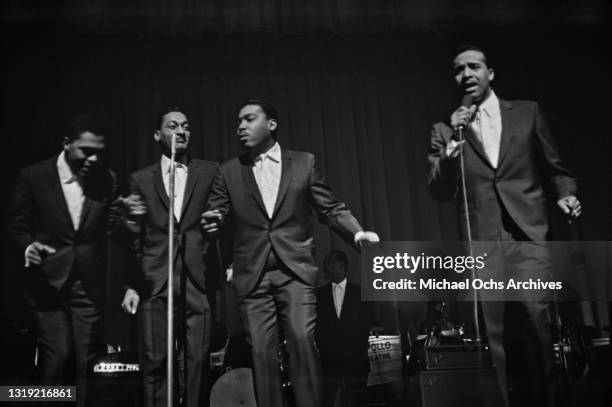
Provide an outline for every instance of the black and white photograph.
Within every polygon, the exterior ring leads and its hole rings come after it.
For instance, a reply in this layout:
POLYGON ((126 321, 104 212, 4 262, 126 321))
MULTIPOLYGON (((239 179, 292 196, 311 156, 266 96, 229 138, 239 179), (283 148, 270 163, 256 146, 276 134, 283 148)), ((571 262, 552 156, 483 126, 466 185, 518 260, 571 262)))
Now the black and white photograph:
POLYGON ((0 4, 0 130, 2 134, 4 208, 0 284, 0 404, 13 406, 142 407, 567 407, 612 405, 612 351, 610 339, 612 305, 612 148, 609 56, 612 10, 608 1, 294 0, 121 0, 8 1, 0 4))

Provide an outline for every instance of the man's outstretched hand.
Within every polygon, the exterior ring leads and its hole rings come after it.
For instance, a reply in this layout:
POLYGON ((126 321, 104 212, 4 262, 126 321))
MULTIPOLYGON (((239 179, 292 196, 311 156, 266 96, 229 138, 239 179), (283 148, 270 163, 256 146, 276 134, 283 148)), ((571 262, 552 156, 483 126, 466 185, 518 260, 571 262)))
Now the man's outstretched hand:
POLYGON ((361 231, 356 233, 354 239, 357 246, 361 248, 375 245, 380 242, 379 236, 375 232, 369 231, 361 231))
POLYGON ((568 215, 572 218, 578 218, 582 211, 581 204, 579 200, 574 196, 568 196, 561 199, 557 202, 558 207, 567 215, 568 215))

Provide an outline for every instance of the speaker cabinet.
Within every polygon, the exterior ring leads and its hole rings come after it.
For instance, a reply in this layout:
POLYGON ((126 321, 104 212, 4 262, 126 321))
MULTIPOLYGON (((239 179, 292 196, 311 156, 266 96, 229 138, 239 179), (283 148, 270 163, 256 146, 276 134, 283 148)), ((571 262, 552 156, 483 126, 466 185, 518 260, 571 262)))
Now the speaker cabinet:
POLYGON ((464 369, 442 370, 420 371, 410 379, 410 393, 411 405, 417 407, 463 407, 467 406, 474 407, 503 407, 504 403, 501 391, 494 368, 482 368, 480 369, 464 369))

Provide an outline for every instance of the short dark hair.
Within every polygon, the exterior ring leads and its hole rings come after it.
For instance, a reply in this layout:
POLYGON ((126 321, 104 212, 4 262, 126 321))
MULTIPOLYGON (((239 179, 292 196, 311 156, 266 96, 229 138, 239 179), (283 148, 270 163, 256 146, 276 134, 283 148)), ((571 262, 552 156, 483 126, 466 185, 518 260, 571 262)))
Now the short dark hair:
POLYGON ((184 112, 182 108, 175 106, 170 105, 166 107, 165 107, 159 111, 158 115, 156 116, 155 129, 156 130, 162 129, 161 128, 165 115, 172 112, 177 112, 181 113, 187 117, 189 116, 184 112))
POLYGON ((485 64, 489 67, 491 66, 486 51, 482 47, 472 44, 464 44, 457 49, 457 51, 454 56, 455 57, 464 52, 469 51, 475 51, 479 52, 483 54, 485 64))
POLYGON ((79 138, 81 134, 86 132, 90 132, 98 136, 104 135, 104 132, 100 123, 93 114, 85 113, 73 117, 69 122, 65 137, 71 142, 79 138))
POLYGON ((333 258, 335 259, 341 263, 346 267, 348 264, 348 260, 346 255, 343 251, 339 250, 332 250, 326 255, 325 260, 333 258))
MULTIPOLYGON (((266 116, 267 119, 272 119, 278 122, 278 115, 277 111, 273 105, 267 101, 263 99, 246 99, 240 106, 237 111, 239 111, 243 108, 248 105, 254 105, 259 106, 266 116)), ((271 131, 272 136, 276 139, 277 129, 271 131)))

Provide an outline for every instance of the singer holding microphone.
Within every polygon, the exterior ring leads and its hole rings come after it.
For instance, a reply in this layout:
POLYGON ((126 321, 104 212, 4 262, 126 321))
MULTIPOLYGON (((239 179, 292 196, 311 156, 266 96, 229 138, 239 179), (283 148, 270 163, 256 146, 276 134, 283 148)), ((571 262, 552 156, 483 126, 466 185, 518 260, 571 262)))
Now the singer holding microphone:
MULTIPOLYGON (((455 80, 463 95, 462 105, 450 115, 450 126, 442 122, 434 124, 428 156, 430 167, 428 186, 433 198, 442 201, 458 197, 460 232, 463 240, 496 242, 497 252, 492 255, 506 277, 526 279, 550 274, 550 256, 544 243, 548 232, 548 215, 544 183, 549 185, 558 208, 570 218, 579 217, 582 207, 576 197, 577 187, 576 177, 564 166, 546 122, 537 103, 532 101, 510 101, 498 98, 491 86, 494 74, 484 51, 479 47, 468 45, 460 48, 453 61, 455 80), (463 156, 464 179, 461 175, 461 155, 463 156)), ((552 350, 547 304, 543 299, 539 301, 506 301, 481 301, 479 309, 506 405, 553 405, 554 396, 551 390, 552 350), (511 360, 511 369, 507 370, 507 360, 511 360), (508 387, 513 389, 509 398, 508 387)))
POLYGON ((175 400, 182 399, 182 406, 199 407, 208 405, 208 383, 211 312, 207 294, 213 287, 213 278, 207 278, 215 266, 215 250, 209 250, 209 245, 200 228, 200 215, 205 209, 210 187, 218 167, 217 163, 190 158, 187 154, 191 135, 187 117, 179 108, 171 107, 163 111, 159 116, 153 136, 163 152, 160 161, 131 175, 131 194, 122 200, 121 225, 132 235, 144 282, 139 292, 132 287, 126 289, 122 305, 124 311, 134 314, 140 307, 142 332, 141 358, 144 386, 144 407, 167 407, 166 359, 167 355, 167 322, 169 250, 169 211, 173 211, 174 225, 173 257, 174 323, 177 368, 174 382, 178 384, 175 400), (174 206, 169 208, 170 172, 172 137, 175 137, 175 155, 174 206))

